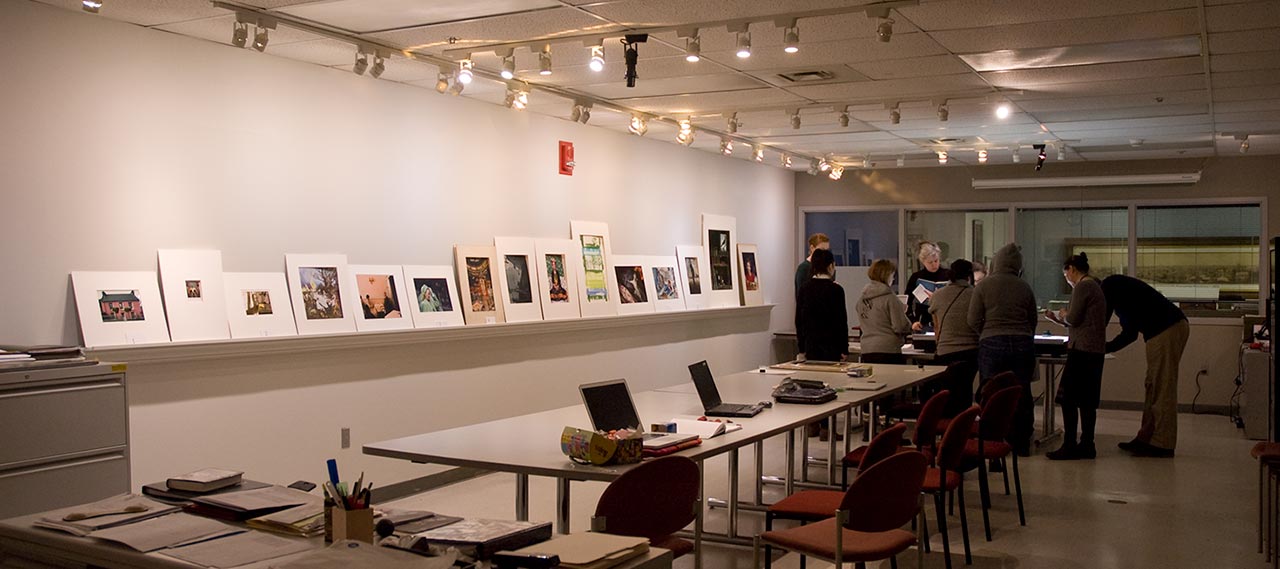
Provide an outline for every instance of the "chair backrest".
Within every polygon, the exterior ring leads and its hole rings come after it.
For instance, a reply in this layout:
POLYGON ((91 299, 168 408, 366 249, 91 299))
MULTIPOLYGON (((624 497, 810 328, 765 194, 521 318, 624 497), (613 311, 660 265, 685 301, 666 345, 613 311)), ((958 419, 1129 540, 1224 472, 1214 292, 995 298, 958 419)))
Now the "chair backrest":
POLYGON ((593 521, 593 529, 605 533, 654 539, 669 536, 694 521, 698 504, 699 472, 697 464, 687 457, 670 456, 645 461, 620 476, 609 485, 599 499, 593 521))
POLYGON ((912 520, 919 511, 920 495, 927 467, 927 458, 917 450, 894 454, 862 472, 851 484, 844 497, 840 509, 852 512, 844 526, 848 529, 865 532, 881 532, 899 528, 912 520))
POLYGON ((950 391, 942 390, 926 401, 919 414, 914 435, 913 441, 918 448, 934 447, 937 433, 937 425, 942 416, 950 397, 950 391))
POLYGON ((869 444, 862 460, 859 465, 859 472, 865 472, 868 468, 885 459, 895 454, 901 446, 901 442, 906 430, 906 423, 898 423, 886 429, 873 438, 869 444))
POLYGON ((1013 386, 1019 385, 1016 375, 1011 371, 1005 371, 996 374, 980 386, 977 398, 979 402, 985 402, 991 395, 1000 390, 1013 386))
POLYGON ((1016 385, 993 392, 983 405, 979 421, 979 437, 988 441, 1001 441, 1006 439, 1012 427, 1018 401, 1022 394, 1022 387, 1016 385))
POLYGON ((954 417, 949 424, 947 430, 943 435, 937 456, 937 464, 940 468, 951 471, 959 471, 964 455, 965 445, 971 434, 980 409, 974 405, 954 417))

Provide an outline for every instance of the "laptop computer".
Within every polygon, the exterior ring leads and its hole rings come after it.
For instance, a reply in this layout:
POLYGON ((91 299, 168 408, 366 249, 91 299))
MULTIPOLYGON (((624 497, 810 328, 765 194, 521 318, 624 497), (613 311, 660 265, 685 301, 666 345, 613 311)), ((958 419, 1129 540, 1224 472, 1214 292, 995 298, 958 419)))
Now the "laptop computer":
POLYGON ((659 449, 695 439, 698 435, 673 433, 645 433, 624 378, 605 381, 580 385, 580 393, 594 427, 598 431, 608 431, 622 429, 631 429, 642 432, 644 448, 659 449))
POLYGON ((688 366, 691 376, 703 405, 705 415, 711 417, 752 417, 761 412, 764 407, 760 404, 744 404, 726 403, 722 401, 707 362, 704 360, 688 366))

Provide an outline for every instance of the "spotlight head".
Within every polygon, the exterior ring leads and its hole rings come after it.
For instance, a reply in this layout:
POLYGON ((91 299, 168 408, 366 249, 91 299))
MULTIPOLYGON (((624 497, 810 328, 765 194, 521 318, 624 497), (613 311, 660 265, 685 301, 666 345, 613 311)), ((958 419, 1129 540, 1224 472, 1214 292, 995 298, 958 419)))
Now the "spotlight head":
POLYGON ((988 160, 988 151, 984 149, 977 151, 977 159, 980 164, 985 164, 988 160))
POLYGON ((793 129, 800 129, 802 124, 799 110, 795 110, 792 114, 790 118, 790 123, 793 129))
POLYGON ((594 46, 590 48, 591 54, 589 64, 589 68, 594 72, 599 72, 603 71, 605 63, 604 56, 604 51, 602 46, 594 46))
POLYGON ((740 123, 737 118, 737 113, 735 112, 728 117, 726 121, 726 129, 729 134, 736 134, 740 125, 740 123))
POLYGON ((818 167, 820 171, 825 172, 831 170, 832 164, 825 159, 820 159, 818 162, 818 167))
POLYGON ((1046 145, 1042 144, 1037 144, 1032 146, 1037 152, 1037 161, 1035 167, 1036 172, 1042 169, 1047 156, 1046 153, 1046 145))
POLYGON ((998 119, 1005 119, 1009 117, 1011 113, 1011 107, 1007 104, 1001 104, 996 107, 995 114, 998 119))
POLYGON ((1059 145, 1057 149, 1057 161, 1064 161, 1066 158, 1066 145, 1059 145))
POLYGON ((686 54, 685 58, 687 62, 695 63, 700 61, 700 36, 693 36, 686 39, 686 54))
POLYGON ((359 75, 363 75, 368 67, 368 63, 367 54, 362 52, 358 52, 352 69, 355 74, 359 75))
MULTIPOLYGON (((624 39, 624 55, 625 71, 624 75, 625 83, 628 88, 634 88, 638 75, 637 71, 638 57, 638 47, 636 43, 625 43, 624 39)), ((647 35, 643 36, 647 39, 647 35)), ((629 38, 633 36, 626 36, 629 38)))
POLYGON ((877 26, 877 37, 880 42, 890 42, 893 32, 893 28, 894 20, 886 18, 877 26))
POLYGON ((936 151, 938 162, 941 165, 945 165, 948 161, 949 156, 947 151, 943 150, 936 151))
POLYGON ((847 111, 841 111, 838 116, 838 122, 839 126, 843 128, 848 128, 850 119, 847 111))
POLYGON ((472 71, 473 67, 473 62, 469 59, 464 59, 459 62, 459 69, 457 73, 456 81, 464 85, 469 85, 472 81, 474 76, 472 71))
POLYGON ((896 161, 896 166, 899 167, 904 167, 905 165, 905 157, 899 156, 896 161))
POLYGON ((834 164, 836 165, 832 165, 828 176, 831 180, 836 181, 841 180, 845 167, 838 164, 834 164))
POLYGON ((726 138, 721 140, 720 149, 721 153, 726 156, 730 156, 733 154, 734 148, 732 140, 726 138))
POLYGON ((527 107, 528 101, 528 96, 527 92, 516 88, 508 88, 505 105, 515 110, 523 110, 527 107))
POLYGON ((784 53, 793 54, 799 52, 799 40, 798 27, 794 26, 790 26, 785 29, 784 34, 784 53))
POLYGON ((1242 155, 1249 151, 1250 145, 1247 134, 1246 134, 1240 142, 1239 151, 1242 155))
POLYGON ((574 104, 571 110, 570 120, 574 122, 580 122, 583 109, 582 105, 578 104, 574 104))
POLYGON ((442 72, 438 74, 438 79, 436 84, 435 89, 438 93, 443 94, 450 88, 448 74, 442 72))
POLYGON ((739 33, 738 31, 736 43, 736 57, 743 59, 751 57, 751 42, 749 32, 744 31, 739 33))
POLYGON ((753 148, 753 160, 757 163, 762 163, 764 159, 764 149, 758 146, 753 148))
POLYGON ((633 115, 629 124, 628 131, 638 136, 644 136, 647 132, 648 128, 647 123, 647 119, 639 115, 633 115))
POLYGON ((465 89, 466 85, 463 81, 460 80, 461 74, 459 71, 454 77, 448 91, 451 95, 458 96, 465 89))
POLYGON ((515 73, 515 68, 516 64, 514 55, 508 55, 503 57, 502 69, 500 73, 501 77, 506 80, 514 79, 515 73))
POLYGON ((258 27, 256 31, 254 41, 252 45, 254 49, 260 52, 264 52, 269 40, 269 33, 267 28, 263 27, 258 27))
POLYGON ((683 119, 679 121, 679 131, 675 140, 681 144, 687 146, 691 145, 694 140, 694 133, 689 119, 683 119))
POLYGON ((371 76, 376 79, 381 77, 385 70, 385 59, 379 55, 375 55, 374 64, 370 72, 371 76))
POLYGON ((550 47, 549 45, 539 52, 539 74, 543 76, 548 76, 552 74, 552 61, 551 56, 550 47))
POLYGON ((890 118, 891 124, 895 125, 900 124, 901 118, 901 114, 899 109, 895 107, 891 109, 890 114, 890 118))
POLYGON ((1011 158, 1013 163, 1020 163, 1021 159, 1020 154, 1020 148, 1016 146, 1012 150, 1011 158))
POLYGON ((591 106, 584 106, 581 113, 580 124, 586 124, 590 120, 591 112, 591 106))
POLYGON ((937 115, 940 122, 947 122, 949 118, 949 108, 944 104, 938 107, 937 115))
POLYGON ((793 158, 789 155, 783 154, 781 158, 781 163, 784 168, 791 168, 793 164, 793 158))
POLYGON ((82 10, 89 13, 98 14, 103 4, 102 0, 82 0, 82 10))
POLYGON ((233 32, 232 45, 238 48, 243 48, 247 44, 248 32, 248 25, 247 23, 236 21, 233 26, 233 32))

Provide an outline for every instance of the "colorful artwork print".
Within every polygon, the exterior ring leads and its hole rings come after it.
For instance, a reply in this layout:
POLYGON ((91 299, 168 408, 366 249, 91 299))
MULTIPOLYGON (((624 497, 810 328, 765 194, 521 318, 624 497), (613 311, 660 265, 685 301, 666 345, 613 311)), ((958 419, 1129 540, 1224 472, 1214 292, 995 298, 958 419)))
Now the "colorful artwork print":
POLYGON ((759 290, 759 286, 756 268, 756 264, 755 253, 751 252, 742 252, 744 287, 746 291, 755 291, 759 290))
POLYGON ((357 287, 365 319, 394 319, 403 317, 396 288, 394 275, 376 274, 356 274, 357 287))
POLYGON ((684 259, 688 281, 689 295, 701 295, 701 282, 699 270, 698 257, 686 257, 684 259))
POLYGON ((272 315, 273 311, 269 291, 261 290, 241 290, 241 296, 244 301, 245 311, 246 316, 272 315))
POLYGON ((587 302, 607 302, 607 276, 605 272, 605 262, 603 252, 604 240, 602 236, 586 235, 580 235, 587 296, 587 302))
POLYGON ((708 237, 710 245, 710 268, 712 275, 712 291, 733 289, 733 278, 731 269, 730 234, 727 230, 708 230, 708 237))
POLYGON ((186 280, 185 285, 186 297, 189 299, 202 299, 202 284, 200 280, 186 280))
POLYGON ((619 290, 620 303, 627 304, 648 302, 644 279, 644 272, 641 266, 617 266, 615 269, 619 290))
POLYGON ((343 319, 343 308, 341 302, 338 272, 336 267, 299 267, 299 274, 302 291, 305 316, 307 320, 320 320, 343 319))
POLYGON ((419 311, 424 313, 433 312, 449 312, 453 310, 449 293, 447 280, 442 278, 414 278, 413 283, 416 291, 419 311))
POLYGON ((138 290, 98 290, 99 306, 103 323, 117 322, 144 321, 145 317, 138 290))
POLYGON ((504 255, 504 266, 509 297, 512 304, 527 304, 533 302, 530 276, 527 257, 523 255, 504 255))
POLYGON ((566 272, 565 261, 565 256, 562 254, 547 254, 545 258, 549 287, 547 292, 549 300, 554 303, 568 303, 570 298, 567 290, 564 285, 566 272))
POLYGON ((675 267, 653 267, 653 273, 655 289, 657 300, 670 300, 679 298, 679 291, 678 287, 675 267))
POLYGON ((473 312, 491 312, 496 310, 493 282, 490 265, 490 259, 486 257, 465 257, 467 271, 469 292, 473 312))

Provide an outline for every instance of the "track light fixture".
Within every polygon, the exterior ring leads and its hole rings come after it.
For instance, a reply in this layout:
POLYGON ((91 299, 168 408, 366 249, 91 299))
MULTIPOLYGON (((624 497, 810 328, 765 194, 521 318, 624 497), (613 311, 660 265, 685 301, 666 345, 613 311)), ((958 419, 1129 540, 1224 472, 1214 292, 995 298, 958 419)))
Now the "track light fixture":
POLYGON ((1036 172, 1041 170, 1046 159, 1046 144, 1036 144, 1032 146, 1037 152, 1037 161, 1035 167, 1036 172))
POLYGON ((591 111, 592 107, 592 103, 588 102, 575 102, 570 115, 570 121, 586 124, 590 119, 591 111))
POLYGON ((905 157, 903 156, 899 156, 896 161, 896 166, 901 168, 905 166, 905 157))
POLYGON ((808 167, 806 171, 809 175, 813 176, 817 176, 822 170, 821 166, 823 162, 818 159, 811 159, 808 167))
POLYGON ((505 80, 511 80, 515 78, 516 62, 514 54, 514 48, 509 48, 496 54, 502 56, 502 67, 499 75, 505 80))
POLYGON ((818 160, 818 169, 822 172, 827 172, 832 168, 832 164, 824 158, 818 160))
POLYGON ((543 76, 548 76, 552 74, 552 68, 551 47, 547 43, 539 53, 539 74, 543 76))
POLYGON ((757 146, 753 148, 753 160, 757 163, 762 163, 764 159, 764 151, 763 147, 757 146))
POLYGON ((727 118, 726 123, 726 131, 730 134, 736 134, 740 126, 740 122, 737 118, 737 114, 738 113, 734 112, 727 118))
POLYGON ((253 44, 253 48, 262 53, 266 48, 269 41, 269 35, 268 28, 259 25, 257 28, 253 44))
POLYGON ((842 176, 845 169, 843 165, 835 164, 831 166, 828 176, 831 180, 836 181, 840 180, 842 176))
POLYGON ((799 52, 799 35, 798 28, 793 22, 792 24, 784 29, 784 36, 783 49, 785 53, 792 54, 799 52))
POLYGON ((749 31, 741 31, 737 33, 736 46, 737 46, 736 55, 738 58, 745 59, 751 57, 751 41, 749 31))
POLYGON ((1011 112, 1010 106, 1006 103, 1001 103, 1003 104, 998 105, 995 111, 995 116, 999 119, 1006 119, 1010 116, 1011 112))
POLYGON ((727 138, 722 138, 720 145, 720 151, 723 155, 728 156, 732 156, 734 149, 733 141, 727 138))
POLYGON ((648 34, 627 34, 621 41, 624 46, 624 55, 625 71, 624 75, 625 83, 628 88, 633 88, 638 78, 637 68, 638 62, 638 43, 642 43, 647 42, 648 34))
POLYGON ((102 0, 82 0, 82 10, 89 13, 98 14, 103 4, 102 0))
POLYGON ((443 94, 448 90, 450 86, 449 81, 449 75, 441 71, 438 75, 438 79, 436 84, 435 89, 438 93, 443 94))
POLYGON ((947 122, 949 118, 949 109, 946 103, 941 104, 943 105, 939 105, 937 112, 938 120, 941 122, 947 122))
POLYGON ((381 77, 385 70, 385 59, 379 54, 375 54, 374 63, 370 73, 371 77, 377 79, 381 77))
POLYGON ((1014 146, 1012 150, 1011 158, 1013 163, 1020 163, 1021 159, 1020 154, 1020 147, 1014 146))
POLYGON ((895 125, 900 124, 901 118, 901 114, 897 104, 890 108, 890 118, 891 124, 895 125))
POLYGON ((367 53, 361 51, 357 51, 355 62, 352 69, 353 72, 358 75, 363 75, 368 67, 367 53))
POLYGON ((633 115, 630 122, 628 129, 629 132, 638 136, 644 136, 647 132, 648 128, 647 123, 647 119, 639 115, 633 115))
POLYGON ((1240 140, 1239 153, 1244 154, 1249 151, 1250 144, 1248 139, 1249 135, 1237 135, 1236 139, 1240 140))
POLYGON ((524 110, 528 104, 528 91, 519 88, 509 86, 507 90, 505 104, 507 107, 515 110, 524 110))
POLYGON ((791 168, 793 164, 793 160, 791 156, 784 153, 781 156, 781 163, 784 168, 791 168))
POLYGON ((459 61, 459 68, 457 74, 456 81, 464 85, 469 85, 473 79, 473 63, 471 59, 467 58, 459 61))
POLYGON ((947 164, 949 156, 947 151, 943 150, 940 150, 936 152, 939 165, 943 165, 947 164))
POLYGON ((885 17, 877 27, 877 37, 880 42, 890 42, 892 37, 894 20, 886 18, 885 17))
POLYGON ((797 110, 792 111, 790 118, 790 123, 793 129, 800 129, 802 124, 799 109, 795 109, 797 110))
POLYGON ((233 24, 233 32, 232 45, 238 48, 243 48, 247 44, 248 34, 248 23, 238 21, 233 24))
POLYGON ((603 47, 599 45, 590 47, 591 56, 590 54, 589 68, 594 72, 599 72, 603 71, 605 64, 603 47))
POLYGON ((841 128, 848 128, 850 119, 847 110, 841 110, 838 114, 838 123, 841 128))
POLYGON ((988 160, 988 151, 984 149, 977 150, 977 161, 981 164, 985 164, 988 160))
POLYGON ((1065 161, 1066 157, 1066 144, 1059 144, 1057 150, 1057 161, 1065 161))
POLYGON ((453 79, 448 91, 451 95, 458 96, 465 89, 466 85, 461 79, 461 71, 457 71, 454 75, 453 79))
POLYGON ((700 36, 694 35, 686 39, 686 54, 685 58, 687 62, 695 63, 700 61, 700 36))
POLYGON ((693 130, 689 119, 681 119, 679 122, 679 131, 676 137, 676 141, 681 144, 687 146, 691 145, 693 143, 695 134, 693 130))

